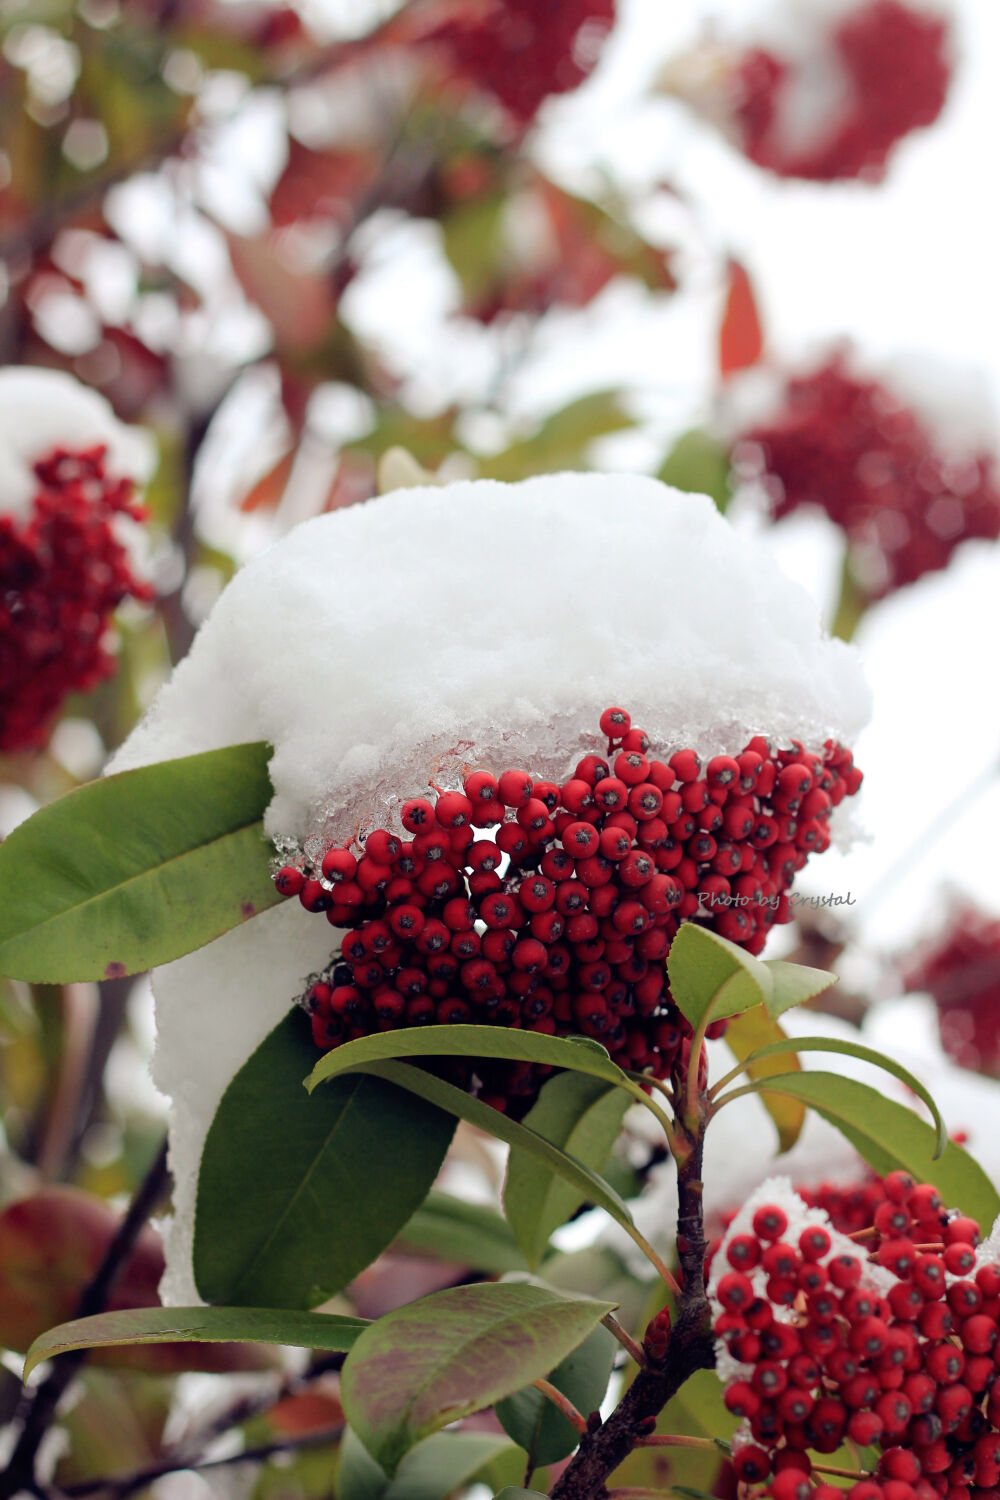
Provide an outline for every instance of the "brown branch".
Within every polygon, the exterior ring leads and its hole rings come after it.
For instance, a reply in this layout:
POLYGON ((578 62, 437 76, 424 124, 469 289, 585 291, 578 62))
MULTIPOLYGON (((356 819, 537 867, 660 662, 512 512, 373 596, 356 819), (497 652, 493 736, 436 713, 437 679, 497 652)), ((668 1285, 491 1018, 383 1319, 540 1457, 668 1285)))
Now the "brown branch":
MULTIPOLYGON (((57 1357, 49 1376, 31 1392, 24 1392, 27 1405, 18 1439, 7 1469, 0 1477, 0 1500, 8 1500, 21 1490, 42 1494, 36 1474, 37 1455, 42 1439, 53 1421, 59 1401, 88 1354, 89 1350, 76 1350, 57 1357)), ((87 1317, 103 1311, 144 1225, 163 1194, 168 1181, 167 1144, 165 1139, 133 1198, 132 1202, 93 1279, 82 1295, 75 1314, 76 1318, 87 1317)))
POLYGON ((103 1493, 121 1500, 167 1474, 188 1470, 204 1471, 230 1467, 247 1462, 259 1462, 281 1453, 323 1446, 338 1441, 344 1432, 341 1424, 259 1445, 219 1459, 208 1460, 191 1455, 174 1454, 157 1463, 119 1477, 85 1481, 65 1487, 60 1493, 73 1498, 103 1493))
POLYGON ((677 1248, 683 1276, 682 1292, 664 1360, 647 1362, 639 1371, 618 1406, 607 1421, 585 1436, 551 1493, 553 1500, 592 1500, 607 1493, 606 1480, 635 1447, 668 1401, 697 1370, 714 1366, 715 1361, 703 1272, 705 1252, 701 1175, 703 1142, 700 1135, 678 1167, 679 1202, 677 1248))

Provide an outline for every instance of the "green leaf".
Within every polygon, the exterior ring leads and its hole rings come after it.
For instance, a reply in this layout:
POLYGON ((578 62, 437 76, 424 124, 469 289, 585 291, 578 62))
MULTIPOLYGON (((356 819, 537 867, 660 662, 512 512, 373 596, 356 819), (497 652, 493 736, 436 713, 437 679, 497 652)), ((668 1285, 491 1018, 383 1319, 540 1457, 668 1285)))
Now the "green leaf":
MULTIPOLYGON (((758 1083, 771 1075, 786 1072, 790 1066, 800 1071, 802 1066, 794 1055, 795 1043, 789 1041, 778 1022, 770 1017, 762 1005, 731 1019, 727 1027, 724 1040, 738 1063, 742 1063, 749 1078, 758 1083), (770 1058, 761 1050, 772 1044, 780 1047, 786 1043, 791 1056, 780 1060, 770 1058)), ((800 1135, 806 1116, 805 1104, 788 1096, 772 1094, 763 1087, 760 1097, 777 1130, 780 1154, 790 1150, 800 1135)))
POLYGON ((194 1270, 199 1291, 208 1301, 244 1305, 313 1307, 344 1287, 391 1243, 428 1192, 445 1156, 455 1126, 448 1114, 379 1078, 361 1075, 339 1079, 313 1097, 300 1086, 316 1055, 306 1014, 296 1008, 268 1035, 227 1088, 208 1133, 199 1174, 194 1237, 194 1270))
POLYGON ((952 1141, 936 1159, 937 1132, 907 1107, 889 1099, 870 1086, 833 1074, 811 1070, 800 1073, 780 1075, 768 1079, 768 1088, 798 1098, 836 1127, 880 1176, 900 1168, 909 1172, 919 1181, 927 1181, 937 1186, 948 1206, 959 1207, 988 1230, 1000 1212, 1000 1196, 978 1162, 952 1141))
POLYGON ((478 461, 481 477, 512 481, 546 472, 554 472, 582 467, 585 455, 595 438, 634 426, 634 421, 622 408, 620 395, 612 390, 592 393, 575 400, 549 417, 534 435, 512 445, 496 457, 483 457, 478 461))
POLYGON ((923 1084, 907 1069, 882 1053, 856 1043, 821 1036, 811 1037, 786 1038, 767 1045, 752 1053, 745 1060, 748 1069, 756 1069, 761 1064, 785 1054, 807 1052, 825 1052, 849 1056, 882 1069, 903 1082, 926 1106, 934 1119, 936 1130, 935 1157, 939 1157, 948 1145, 947 1127, 932 1096, 923 1084))
MULTIPOLYGON (((526 1452, 532 1469, 557 1462, 572 1453, 579 1442, 579 1436, 572 1424, 541 1391, 529 1385, 495 1404, 495 1414, 507 1434, 526 1452)), ((617 1341, 607 1329, 598 1327, 545 1377, 554 1386, 585 1416, 599 1408, 605 1396, 617 1348, 617 1341)))
POLYGON ((369 1324, 363 1319, 271 1308, 199 1307, 158 1307, 104 1313, 65 1323, 46 1332, 33 1342, 26 1356, 24 1379, 42 1361, 73 1350, 128 1345, 185 1342, 251 1342, 298 1346, 329 1351, 349 1351, 369 1324))
POLYGON ((418 1444, 402 1459, 394 1477, 390 1478, 370 1454, 355 1433, 348 1427, 341 1442, 336 1500, 440 1500, 474 1480, 485 1467, 504 1455, 516 1455, 523 1472, 524 1457, 507 1438, 488 1432, 460 1432, 435 1434, 418 1444))
POLYGON ((486 294, 498 279, 502 220, 507 201, 504 193, 495 193, 463 202, 441 217, 439 222, 444 252, 461 284, 467 302, 474 302, 486 294))
POLYGON ((543 1268, 545 1283, 569 1294, 580 1293, 612 1301, 618 1305, 617 1319, 630 1329, 640 1323, 647 1302, 650 1282, 641 1279, 630 1270, 617 1252, 605 1246, 592 1245, 570 1252, 555 1252, 546 1258, 543 1268))
POLYGON ((485 1205, 466 1202, 441 1192, 432 1192, 399 1233, 396 1244, 406 1251, 427 1254, 449 1263, 472 1267, 494 1275, 527 1268, 527 1264, 505 1219, 493 1209, 485 1205))
POLYGON ((361 1067, 372 1061, 410 1057, 459 1056, 477 1058, 501 1058, 555 1066, 588 1074, 619 1085, 634 1097, 637 1088, 600 1045, 587 1038, 562 1038, 499 1026, 462 1024, 417 1026, 362 1037, 323 1054, 305 1084, 311 1090, 325 1080, 361 1067))
POLYGON ((817 996, 837 983, 837 976, 827 971, 779 960, 766 960, 763 965, 771 977, 771 990, 766 999, 766 1008, 771 1017, 775 1018, 787 1010, 817 996))
POLYGON ((731 496, 729 459, 726 450, 701 429, 691 429, 679 438, 659 470, 657 477, 663 482, 685 492, 705 494, 712 498, 720 512, 725 513, 731 496))
POLYGON ((599 1176, 535 1132, 454 1086, 418 1068, 396 1061, 373 1061, 364 1065, 366 1071, 416 1093, 429 1102, 456 1115, 510 1145, 531 1153, 549 1166, 589 1201, 604 1209, 635 1239, 637 1233, 627 1206, 599 1176))
POLYGON ((31 982, 59 983, 124 976, 167 962, 202 946, 280 900, 269 875, 269 849, 260 819, 273 794, 267 772, 268 746, 254 742, 115 774, 75 790, 47 805, 13 831, 0 848, 0 973, 31 982))
POLYGON ((508 1486, 497 1492, 493 1500, 545 1500, 544 1492, 513 1486, 508 1486))
MULTIPOLYGON (((619 1134, 625 1112, 630 1106, 630 1097, 614 1084, 585 1074, 564 1072, 548 1080, 522 1123, 595 1171, 603 1167, 619 1134)), ((539 1158, 513 1149, 510 1154, 504 1191, 504 1211, 513 1233, 530 1266, 537 1267, 545 1253, 551 1233, 579 1208, 587 1198, 540 1162, 539 1158)))
POLYGON ((372 1324, 356 1342, 342 1371, 341 1394, 348 1420, 372 1456, 392 1476, 403 1455, 420 1440, 452 1422, 488 1406, 545 1373, 582 1342, 613 1305, 590 1300, 568 1299, 553 1291, 525 1282, 481 1284, 450 1288, 396 1310, 372 1324))
POLYGON ((684 922, 673 940, 667 962, 671 996, 693 1028, 746 1011, 765 1001, 771 990, 770 975, 765 965, 736 945, 708 929, 691 922, 684 922))

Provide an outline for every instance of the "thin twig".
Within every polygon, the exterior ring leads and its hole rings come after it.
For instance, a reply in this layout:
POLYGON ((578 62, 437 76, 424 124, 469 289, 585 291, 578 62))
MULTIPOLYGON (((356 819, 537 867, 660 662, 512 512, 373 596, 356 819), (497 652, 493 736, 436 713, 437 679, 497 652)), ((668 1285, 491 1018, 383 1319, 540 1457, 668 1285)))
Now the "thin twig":
POLYGON ((583 1434, 587 1431, 587 1421, 569 1399, 556 1387, 544 1378, 539 1377, 532 1383, 561 1413, 573 1426, 578 1433, 583 1434))
POLYGON ((167 1474, 189 1470, 205 1471, 234 1466, 243 1463, 263 1461, 280 1453, 324 1446, 339 1440, 343 1434, 343 1424, 338 1425, 244 1449, 239 1453, 216 1459, 204 1459, 197 1456, 176 1454, 160 1462, 119 1477, 90 1480, 65 1487, 61 1494, 72 1497, 82 1497, 104 1492, 120 1500, 167 1474))
MULTIPOLYGON (((35 1470, 39 1447, 54 1418, 59 1401, 90 1351, 83 1349, 61 1355, 55 1361, 51 1372, 32 1393, 24 1392, 28 1404, 17 1442, 6 1471, 0 1477, 0 1500, 7 1500, 22 1489, 41 1494, 35 1470)), ((75 1314, 75 1318, 83 1318, 103 1311, 147 1220, 159 1201, 167 1185, 167 1144, 164 1140, 134 1196, 131 1204, 94 1277, 82 1295, 75 1314)))
POLYGON ((608 1313, 601 1319, 601 1323, 608 1329, 637 1365, 643 1367, 647 1364, 646 1356, 641 1346, 616 1319, 613 1313, 608 1313))

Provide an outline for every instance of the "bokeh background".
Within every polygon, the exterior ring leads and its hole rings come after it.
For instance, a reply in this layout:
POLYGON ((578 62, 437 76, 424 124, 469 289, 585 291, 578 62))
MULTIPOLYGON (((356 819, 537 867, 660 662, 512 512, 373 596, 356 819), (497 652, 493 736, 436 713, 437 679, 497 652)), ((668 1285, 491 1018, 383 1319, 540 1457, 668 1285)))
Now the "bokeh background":
MULTIPOLYGON (((95 688, 71 693, 0 761, 0 834, 59 792, 100 773, 239 564, 301 520, 417 475, 518 478, 549 469, 593 467, 653 473, 712 497, 818 599, 829 624, 863 650, 875 714, 855 753, 866 774, 847 847, 810 864, 800 889, 845 903, 802 916, 767 951, 839 968, 836 1012, 919 1055, 930 1086, 945 1057, 988 1078, 1000 1074, 1000 705, 995 658, 1000 616, 1000 360, 995 152, 1000 15, 991 0, 595 0, 412 0, 400 6, 337 0, 294 7, 240 0, 25 0, 0 6, 0 364, 65 370, 156 440, 141 564, 155 597, 125 600, 108 624, 115 666, 95 688), (786 388, 834 362, 839 395, 796 407, 786 388), (794 457, 783 467, 765 433, 794 431, 794 457), (832 141, 822 167, 803 177, 808 151, 832 141)), ((118 1209, 155 1150, 165 1108, 145 1074, 153 1023, 145 980, 37 991, 0 979, 1 1197, 10 1203, 48 1183, 71 1184, 118 1209)), ((154 1460, 190 1419, 170 1371, 138 1382, 96 1374, 62 1431, 59 1482, 80 1484, 154 1460)), ((36 1275, 48 1230, 32 1229, 5 1252, 0 1212, 0 1270, 19 1287, 18 1326, 0 1296, 0 1340, 10 1343, 0 1415, 13 1416, 25 1326, 70 1315, 84 1263, 36 1275)), ((16 675, 17 622, 8 609, 0 624, 0 695, 16 675)), ((991 1092, 977 1092, 972 1134, 992 1132, 991 1092)), ((11 529, 0 533, 5 600, 13 589, 11 529)), ((256 1484, 288 1494, 286 1471, 266 1466, 256 1484)), ((294 1494, 316 1478, 295 1471, 294 1494)))

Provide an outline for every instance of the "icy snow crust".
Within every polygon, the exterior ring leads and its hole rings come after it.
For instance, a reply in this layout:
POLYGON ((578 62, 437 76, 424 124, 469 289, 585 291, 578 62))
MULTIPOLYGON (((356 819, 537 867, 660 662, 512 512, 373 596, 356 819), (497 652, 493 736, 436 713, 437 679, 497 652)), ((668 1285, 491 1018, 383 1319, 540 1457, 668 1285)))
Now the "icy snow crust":
POLYGON ((661 752, 689 745, 704 753, 740 750, 753 732, 818 745, 831 734, 851 744, 868 712, 868 698, 853 651, 821 636, 814 604, 755 544, 733 532, 707 497, 685 495, 638 476, 557 475, 509 486, 487 481, 405 490, 306 522, 243 569, 226 589, 184 661, 112 764, 115 770, 259 738, 275 746, 270 775, 276 792, 265 821, 271 837, 347 838, 365 816, 397 826, 398 799, 426 791, 429 782, 459 786, 463 765, 524 766, 535 774, 564 775, 583 751, 597 748, 596 717, 612 701, 627 707, 661 752))
POLYGON ((103 444, 108 448, 108 471, 115 478, 130 478, 140 485, 150 478, 155 462, 155 445, 147 432, 121 424, 105 399, 64 372, 36 368, 12 367, 0 370, 0 512, 23 516, 28 512, 39 485, 32 467, 57 447, 84 449, 103 444))
MULTIPOLYGON (((113 762, 114 771, 243 741, 265 739, 274 746, 268 832, 283 837, 349 836, 363 816, 397 823, 399 799, 425 791, 430 775, 441 785, 459 785, 464 764, 523 765, 534 774, 564 773, 595 740, 596 718, 613 701, 629 709, 662 752, 690 744, 703 753, 740 749, 754 732, 818 745, 831 734, 851 744, 868 714, 868 695, 854 650, 822 638, 814 605, 753 540, 737 535, 706 497, 684 495, 637 476, 559 475, 508 486, 486 481, 403 491, 305 523, 243 569, 224 592, 185 660, 113 762)), ((198 1302, 191 1261, 197 1170, 206 1133, 228 1082, 337 945, 339 934, 289 901, 157 972, 155 1082, 171 1099, 171 1163, 177 1186, 161 1295, 173 1306, 198 1302)))

